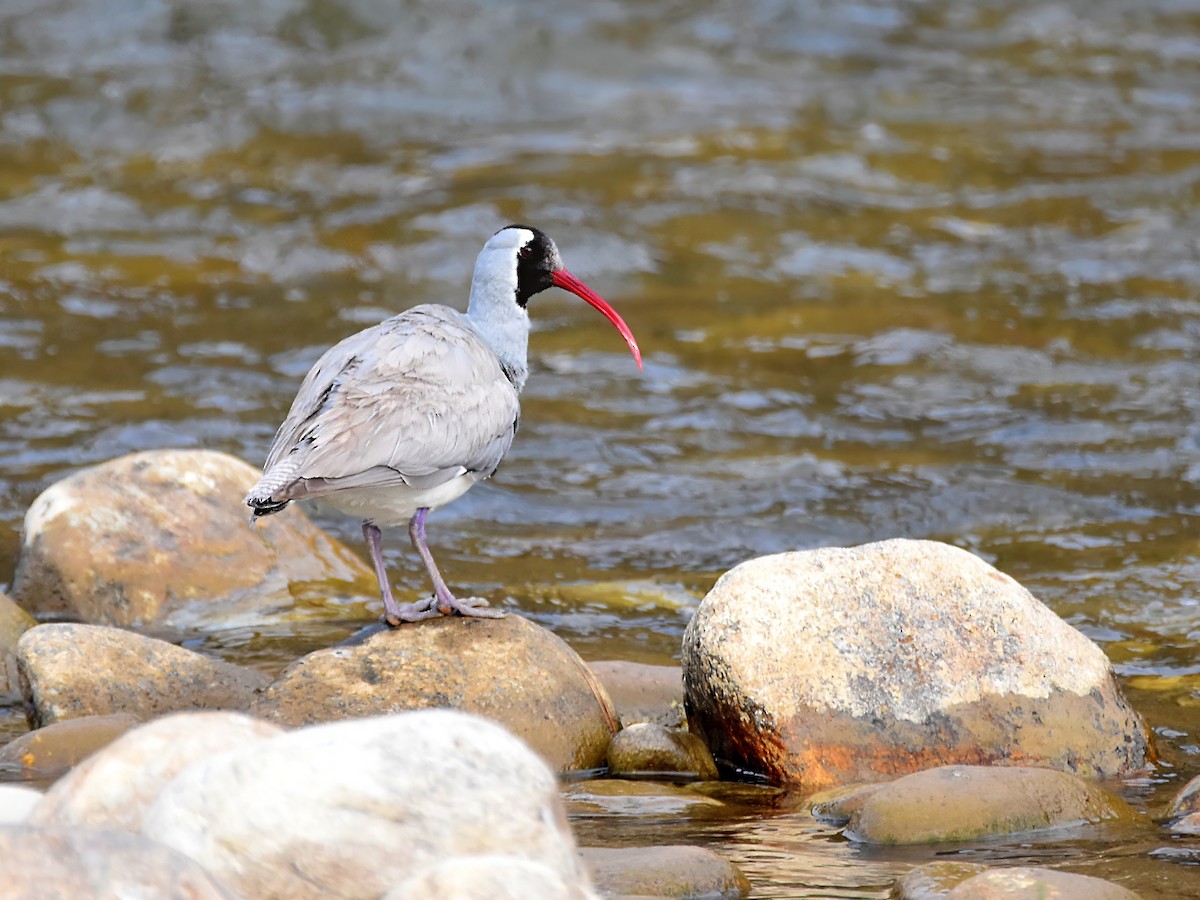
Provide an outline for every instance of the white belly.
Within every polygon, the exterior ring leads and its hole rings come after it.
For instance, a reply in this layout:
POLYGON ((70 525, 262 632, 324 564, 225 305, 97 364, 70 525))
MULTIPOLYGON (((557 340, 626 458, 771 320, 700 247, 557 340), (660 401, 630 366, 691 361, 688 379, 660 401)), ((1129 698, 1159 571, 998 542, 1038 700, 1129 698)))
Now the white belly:
POLYGON ((324 495, 320 499, 342 512, 386 527, 406 525, 419 508, 434 509, 451 502, 464 494, 478 479, 477 475, 467 472, 437 487, 428 489, 415 489, 403 485, 383 487, 344 489, 324 495))

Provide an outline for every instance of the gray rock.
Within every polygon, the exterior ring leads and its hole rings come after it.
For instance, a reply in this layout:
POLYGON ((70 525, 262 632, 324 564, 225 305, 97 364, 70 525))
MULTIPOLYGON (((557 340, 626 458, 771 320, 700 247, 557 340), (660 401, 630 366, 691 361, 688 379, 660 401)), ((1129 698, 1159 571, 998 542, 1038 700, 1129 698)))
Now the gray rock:
POLYGON ((457 857, 423 868, 384 895, 383 900, 431 900, 438 897, 453 900, 600 900, 583 877, 569 883, 557 872, 546 865, 522 858, 504 855, 489 855, 472 857, 457 857))
POLYGON ((580 852, 598 889, 606 895, 644 895, 656 897, 711 897, 732 898, 749 896, 750 883, 737 867, 714 852, 700 847, 681 845, 652 847, 614 848, 584 848, 580 852))
POLYGON ((257 898, 377 897, 424 867, 453 857, 504 854, 542 863, 569 885, 585 880, 559 798, 555 776, 538 755, 498 725, 478 717, 446 710, 428 710, 312 726, 220 755, 186 769, 161 792, 144 819, 143 833, 190 856, 238 895, 257 898))
POLYGON ((616 715, 606 693, 579 656, 560 637, 522 617, 511 614, 502 619, 450 617, 420 623, 418 627, 380 630, 359 644, 316 651, 290 665, 255 702, 251 712, 265 719, 289 726, 432 707, 457 709, 496 720, 537 750, 555 769, 591 769, 601 766, 616 725, 616 715))
POLYGON ((627 726, 614 736, 608 748, 607 758, 610 775, 614 777, 655 773, 668 773, 691 776, 698 780, 715 780, 719 775, 711 754, 700 739, 687 732, 665 728, 660 725, 645 722, 627 726))
POLYGON ((145 720, 170 712, 191 709, 246 709, 255 693, 270 681, 261 672, 220 661, 166 642, 115 628, 74 624, 46 624, 27 631, 18 642, 18 662, 26 688, 26 704, 31 713, 31 725, 38 727, 80 716, 128 713, 145 720))
POLYGON ((854 548, 830 548, 765 557, 742 564, 724 575, 703 601, 683 636, 683 674, 690 729, 704 740, 716 758, 767 776, 774 782, 813 789, 861 781, 877 781, 944 763, 1006 763, 1056 767, 1090 777, 1116 776, 1144 766, 1152 756, 1148 728, 1119 690, 1103 652, 1010 578, 965 551, 937 542, 893 540, 854 548))
POLYGON ((1120 799, 1075 775, 1051 769, 1022 767, 946 766, 908 775, 865 794, 850 792, 845 799, 852 807, 844 833, 853 841, 877 844, 908 844, 974 840, 986 836, 1025 833, 1044 829, 1122 819, 1133 823, 1137 815, 1120 799))
POLYGON ((12 588, 13 599, 33 611, 65 613, 91 623, 125 626, 193 627, 203 621, 293 611, 288 585, 295 581, 343 581, 372 590, 373 576, 364 562, 294 509, 257 529, 249 527, 243 497, 260 473, 250 465, 225 454, 199 450, 157 450, 128 455, 79 472, 51 486, 31 504, 24 521, 21 546, 12 588))
POLYGON ((29 818, 29 824, 92 827, 140 831, 146 811, 166 784, 190 765, 230 750, 240 749, 282 734, 281 728, 231 711, 177 713, 133 729, 78 765, 51 787, 29 818))
POLYGON ((155 900, 233 900, 233 896, 190 859, 149 839, 122 832, 91 829, 35 828, 23 825, 0 826, 0 896, 8 898, 151 898, 155 900))

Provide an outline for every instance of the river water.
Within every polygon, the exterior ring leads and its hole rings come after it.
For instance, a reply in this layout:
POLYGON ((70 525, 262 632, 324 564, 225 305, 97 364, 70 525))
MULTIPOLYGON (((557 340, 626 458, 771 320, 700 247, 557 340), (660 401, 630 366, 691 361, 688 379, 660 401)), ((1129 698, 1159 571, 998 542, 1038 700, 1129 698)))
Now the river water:
MULTIPOLYGON (((1151 816, 1200 764, 1200 553, 1200 366, 1200 3, 1195 0, 880 0, 876 2, 530 2, 346 0, 6 0, 0 4, 0 582, 11 577, 24 509, 44 487, 74 470, 134 450, 171 446, 217 448, 259 463, 306 367, 336 339, 419 301, 464 305, 471 266, 483 239, 510 220, 539 224, 557 240, 569 267, 623 312, 647 354, 640 376, 615 332, 588 307, 554 291, 538 296, 521 433, 499 477, 431 518, 430 537, 448 579, 536 617, 590 657, 672 662, 690 612, 720 572, 756 554, 901 536, 941 539, 972 550, 1014 576, 1106 649, 1132 698, 1158 732, 1164 767, 1122 792, 1151 816)), ((710 820, 580 822, 585 838, 705 842, 744 866, 760 897, 884 897, 893 875, 933 855, 859 852, 802 814, 758 807, 710 820)), ((1042 861, 1123 880, 1149 897, 1200 896, 1193 848, 1147 828, 1132 835, 1079 835, 960 852, 962 858, 1042 861)), ((328 635, 207 635, 199 643, 238 661, 274 668, 328 635)), ((386 539, 402 601, 425 589, 419 565, 399 532, 386 539)), ((319 513, 318 521, 357 546, 358 523, 319 513)))

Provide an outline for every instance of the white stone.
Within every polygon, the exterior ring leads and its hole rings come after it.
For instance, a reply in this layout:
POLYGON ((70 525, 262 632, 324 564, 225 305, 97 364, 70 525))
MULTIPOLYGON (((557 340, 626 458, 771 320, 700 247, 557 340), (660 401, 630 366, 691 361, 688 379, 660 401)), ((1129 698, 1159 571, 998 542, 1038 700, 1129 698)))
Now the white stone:
POLYGON ((452 898, 456 900, 571 900, 599 900, 598 896, 582 879, 569 883, 558 873, 543 864, 508 855, 489 855, 450 859, 422 869, 385 894, 383 900, 429 900, 433 898, 452 898))

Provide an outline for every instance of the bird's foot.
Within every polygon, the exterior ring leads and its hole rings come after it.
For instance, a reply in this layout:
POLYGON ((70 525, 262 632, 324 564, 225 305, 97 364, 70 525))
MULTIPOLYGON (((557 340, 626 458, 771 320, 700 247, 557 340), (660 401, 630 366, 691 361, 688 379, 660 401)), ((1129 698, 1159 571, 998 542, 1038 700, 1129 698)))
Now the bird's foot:
POLYGON ((432 596, 424 600, 400 606, 395 606, 391 609, 386 608, 381 620, 391 628, 396 628, 407 622, 415 622, 437 617, 442 614, 439 610, 436 598, 432 596))
POLYGON ((486 599, 479 597, 457 598, 449 594, 437 604, 437 611, 443 615, 456 614, 467 617, 492 618, 502 618, 506 615, 504 611, 489 608, 489 603, 486 599))

